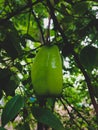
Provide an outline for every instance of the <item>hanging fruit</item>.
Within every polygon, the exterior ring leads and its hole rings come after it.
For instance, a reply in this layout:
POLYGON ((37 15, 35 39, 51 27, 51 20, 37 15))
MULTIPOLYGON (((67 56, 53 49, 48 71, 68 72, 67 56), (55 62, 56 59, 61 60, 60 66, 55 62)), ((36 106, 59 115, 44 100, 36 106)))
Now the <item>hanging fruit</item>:
POLYGON ((41 47, 41 48, 37 54, 35 58, 34 62, 31 69, 31 76, 32 82, 34 89, 35 93, 39 96, 59 96, 61 94, 62 90, 63 75, 62 74, 62 63, 60 53, 58 47, 55 45, 51 46, 47 45, 49 46, 45 46, 41 47))

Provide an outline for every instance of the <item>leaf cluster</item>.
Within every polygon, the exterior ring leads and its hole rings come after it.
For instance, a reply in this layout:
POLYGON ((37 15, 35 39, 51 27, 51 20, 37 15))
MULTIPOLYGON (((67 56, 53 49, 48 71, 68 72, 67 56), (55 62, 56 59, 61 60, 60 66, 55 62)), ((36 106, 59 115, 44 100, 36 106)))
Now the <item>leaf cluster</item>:
POLYGON ((39 130, 47 130, 50 126, 52 129, 59 130, 68 129, 72 130, 76 129, 79 130, 83 129, 96 130, 98 129, 98 91, 98 5, 97 0, 64 0, 54 0, 54 4, 51 4, 51 1, 47 0, 20 0, 0 0, 0 98, 2 103, 0 105, 0 112, 2 124, 0 130, 5 130, 7 124, 11 123, 15 129, 19 130, 20 129, 28 130, 37 128, 39 130), (63 73, 63 88, 62 97, 54 99, 52 96, 51 99, 40 99, 35 95, 31 81, 31 66, 38 51, 44 44, 48 44, 56 44, 59 48, 62 57, 63 73), (20 122, 15 121, 16 117, 21 117, 20 122), (43 102, 41 102, 45 100, 46 104, 43 102), (94 108, 91 108, 93 104, 94 108))

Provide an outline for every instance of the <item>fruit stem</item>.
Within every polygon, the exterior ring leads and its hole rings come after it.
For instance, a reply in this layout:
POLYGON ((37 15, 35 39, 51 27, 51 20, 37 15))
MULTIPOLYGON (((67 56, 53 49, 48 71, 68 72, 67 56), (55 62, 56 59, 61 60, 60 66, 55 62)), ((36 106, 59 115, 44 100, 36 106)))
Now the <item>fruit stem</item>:
POLYGON ((47 28, 46 41, 47 46, 50 42, 50 28, 51 20, 51 16, 49 14, 48 21, 49 19, 47 28))
MULTIPOLYGON (((38 97, 39 105, 41 107, 45 107, 46 105, 46 101, 47 99, 43 97, 38 97)), ((48 128, 45 124, 38 122, 37 126, 37 130, 48 130, 48 128)))

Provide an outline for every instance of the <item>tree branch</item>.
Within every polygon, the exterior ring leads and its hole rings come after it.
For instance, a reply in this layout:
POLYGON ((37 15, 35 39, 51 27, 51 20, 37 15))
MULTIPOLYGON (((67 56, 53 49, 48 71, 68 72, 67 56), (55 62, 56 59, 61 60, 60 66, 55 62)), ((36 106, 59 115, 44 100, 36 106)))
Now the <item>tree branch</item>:
POLYGON ((84 68, 80 62, 79 57, 78 59, 78 54, 75 54, 77 53, 73 51, 72 53, 74 56, 74 58, 78 66, 83 74, 85 78, 85 80, 87 84, 90 96, 92 103, 95 109, 97 116, 98 114, 98 104, 97 104, 94 96, 93 87, 91 83, 91 80, 84 68))
MULTIPOLYGON (((5 16, 5 18, 0 19, 0 25, 5 23, 6 21, 15 16, 19 14, 23 11, 28 8, 30 8, 29 5, 29 4, 26 5, 20 8, 18 8, 14 11, 9 13, 5 16)), ((43 0, 38 0, 34 2, 30 5, 33 6, 42 1, 43 0)))
MULTIPOLYGON (((85 80, 87 84, 90 96, 92 103, 95 109, 97 116, 98 114, 98 104, 97 104, 93 93, 93 89, 90 78, 89 77, 87 73, 80 62, 79 57, 78 59, 78 54, 72 49, 74 48, 71 48, 72 52, 72 54, 74 57, 75 61, 77 64, 79 68, 83 74, 85 78, 85 80)), ((51 4, 49 0, 47 0, 47 4, 50 10, 50 13, 51 17, 53 20, 55 28, 59 31, 62 37, 64 43, 69 44, 71 47, 71 42, 70 44, 67 38, 64 33, 64 32, 59 23, 56 17, 54 11, 55 13, 55 11, 51 4)))
POLYGON ((71 114, 73 113, 70 113, 69 109, 68 109, 62 99, 60 97, 60 100, 63 105, 65 110, 67 110, 68 113, 72 122, 81 130, 80 126, 78 125, 74 119, 76 118, 71 114))
POLYGON ((54 25, 55 28, 60 32, 62 37, 65 43, 65 40, 67 44, 68 42, 68 41, 66 37, 65 36, 64 32, 60 26, 60 24, 59 24, 57 19, 54 13, 54 9, 51 4, 49 0, 47 0, 47 4, 50 10, 50 14, 52 19, 53 19, 54 25))

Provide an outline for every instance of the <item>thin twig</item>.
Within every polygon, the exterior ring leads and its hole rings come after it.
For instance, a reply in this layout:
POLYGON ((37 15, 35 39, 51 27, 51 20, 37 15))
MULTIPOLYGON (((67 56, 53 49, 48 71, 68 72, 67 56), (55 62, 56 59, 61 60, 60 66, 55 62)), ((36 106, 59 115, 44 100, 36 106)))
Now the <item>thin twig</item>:
POLYGON ((81 130, 80 126, 78 125, 74 119, 74 117, 69 111, 62 99, 60 97, 60 100, 63 105, 65 110, 67 110, 68 114, 69 114, 70 118, 75 125, 81 130))
POLYGON ((30 24, 31 12, 32 9, 30 8, 28 20, 27 32, 27 34, 28 34, 30 26, 30 24))
POLYGON ((49 19, 47 29, 46 40, 46 44, 50 43, 50 28, 51 20, 51 16, 49 15, 48 21, 49 19))
POLYGON ((38 18, 37 19, 36 15, 32 9, 32 13, 37 23, 40 30, 41 35, 44 45, 45 43, 45 41, 43 31, 38 18))
POLYGON ((89 126, 89 123, 81 114, 77 109, 70 104, 68 100, 63 97, 62 96, 63 100, 65 100, 68 105, 76 112, 79 117, 83 119, 83 121, 85 121, 89 126))

